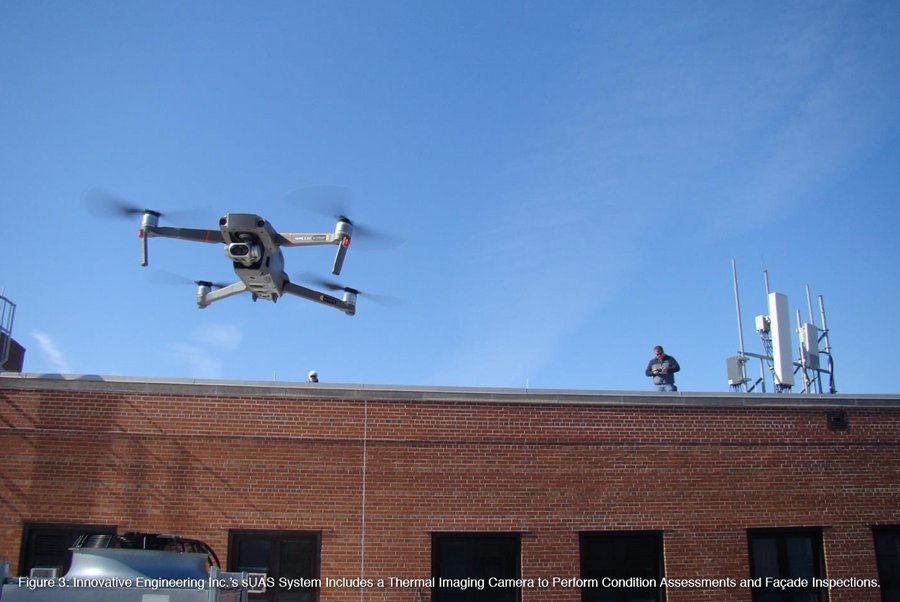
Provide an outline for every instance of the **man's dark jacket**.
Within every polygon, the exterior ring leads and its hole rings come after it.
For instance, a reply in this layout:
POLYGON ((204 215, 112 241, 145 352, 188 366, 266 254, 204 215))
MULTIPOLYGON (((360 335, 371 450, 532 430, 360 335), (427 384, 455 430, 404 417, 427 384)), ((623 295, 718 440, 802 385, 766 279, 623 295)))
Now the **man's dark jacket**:
POLYGON ((662 357, 656 357, 650 361, 645 372, 646 376, 652 376, 654 385, 669 384, 674 384, 674 373, 679 371, 680 367, 676 359, 669 355, 664 354, 662 357), (666 373, 653 374, 654 368, 661 369, 666 366, 669 368, 666 373))

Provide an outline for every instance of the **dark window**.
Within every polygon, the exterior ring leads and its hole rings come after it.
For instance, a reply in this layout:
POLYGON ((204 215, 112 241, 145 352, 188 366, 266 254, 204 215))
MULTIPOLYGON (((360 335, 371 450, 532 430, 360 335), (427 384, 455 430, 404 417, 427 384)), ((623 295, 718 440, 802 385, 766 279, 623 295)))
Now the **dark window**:
POLYGON ((822 534, 820 529, 756 529, 748 531, 751 576, 754 580, 762 578, 762 586, 752 588, 754 602, 823 602, 827 600, 826 592, 821 588, 813 586, 813 579, 822 579, 824 575, 824 565, 822 547, 822 534), (809 584, 805 587, 795 587, 783 588, 772 585, 766 586, 766 578, 779 579, 804 580, 809 584))
POLYGON ((57 576, 61 577, 69 570, 71 563, 71 553, 69 549, 82 534, 116 534, 117 527, 108 525, 93 525, 38 523, 26 523, 24 527, 19 566, 19 575, 28 576, 32 568, 57 568, 57 576))
POLYGON ((228 570, 238 572, 245 571, 252 574, 251 590, 256 592, 249 595, 249 600, 265 600, 271 602, 315 602, 318 598, 319 588, 313 586, 284 588, 280 587, 280 579, 301 580, 318 580, 320 571, 320 536, 319 532, 297 531, 231 530, 229 536, 228 570))
POLYGON ((874 527, 875 548, 878 568, 879 584, 881 589, 883 602, 900 602, 900 526, 874 527))
POLYGON ((520 587, 489 587, 489 578, 508 579, 520 579, 520 536, 516 534, 432 534, 432 575, 436 581, 432 593, 434 602, 518 602, 521 598, 520 587), (455 584, 467 587, 441 587, 440 579, 457 580, 455 584), (482 590, 477 587, 478 583, 484 584, 482 590))
POLYGON ((626 532, 584 532, 580 534, 581 577, 585 580, 596 580, 599 587, 582 587, 582 602, 665 602, 665 590, 661 585, 664 570, 662 533, 657 531, 630 531, 626 532), (608 586, 603 587, 604 579, 612 581, 608 586))

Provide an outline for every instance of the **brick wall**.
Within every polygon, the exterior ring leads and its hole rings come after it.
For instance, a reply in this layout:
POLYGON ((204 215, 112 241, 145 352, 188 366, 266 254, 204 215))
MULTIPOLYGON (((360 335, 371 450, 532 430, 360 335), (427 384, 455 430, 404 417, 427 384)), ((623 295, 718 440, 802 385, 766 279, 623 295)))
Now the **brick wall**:
MULTIPOLYGON (((384 391, 180 386, 5 379, 0 385, 0 556, 11 560, 16 571, 24 522, 116 524, 121 532, 132 530, 174 533, 207 541, 225 559, 229 529, 296 529, 322 532, 321 577, 360 577, 364 465, 365 469, 365 578, 427 579, 431 574, 431 532, 513 531, 521 534, 523 578, 579 576, 578 532, 601 530, 663 530, 666 577, 677 579, 749 578, 746 528, 822 526, 828 578, 877 578, 871 525, 900 523, 900 398, 862 402, 841 396, 802 405, 800 396, 736 397, 535 395, 384 391), (826 403, 846 409, 851 427, 843 432, 826 429, 826 403)), ((750 600, 750 591, 738 589, 668 589, 670 602, 750 600)), ((526 602, 580 600, 579 589, 524 589, 526 602)), ((366 589, 364 600, 413 601, 413 589, 366 589)), ((832 590, 833 601, 880 601, 878 589, 832 590)), ((359 590, 322 588, 322 602, 360 600, 359 590)))

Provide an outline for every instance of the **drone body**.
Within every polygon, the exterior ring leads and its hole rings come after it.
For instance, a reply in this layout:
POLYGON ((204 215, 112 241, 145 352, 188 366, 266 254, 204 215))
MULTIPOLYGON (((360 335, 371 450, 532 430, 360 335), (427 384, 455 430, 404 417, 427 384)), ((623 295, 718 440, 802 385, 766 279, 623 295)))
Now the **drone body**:
POLYGON ((261 299, 275 302, 286 293, 336 308, 351 316, 356 312, 357 290, 345 288, 341 299, 292 283, 284 270, 283 246, 305 246, 334 244, 338 246, 332 272, 335 276, 340 274, 354 227, 348 218, 340 217, 333 233, 278 233, 266 219, 254 214, 231 213, 219 219, 219 231, 159 226, 160 212, 144 209, 142 227, 138 234, 141 239, 141 266, 148 266, 148 238, 161 237, 224 245, 224 254, 232 261, 235 273, 240 280, 235 283, 212 290, 217 286, 210 282, 198 281, 197 306, 202 309, 219 300, 246 292, 250 293, 254 301, 261 299))

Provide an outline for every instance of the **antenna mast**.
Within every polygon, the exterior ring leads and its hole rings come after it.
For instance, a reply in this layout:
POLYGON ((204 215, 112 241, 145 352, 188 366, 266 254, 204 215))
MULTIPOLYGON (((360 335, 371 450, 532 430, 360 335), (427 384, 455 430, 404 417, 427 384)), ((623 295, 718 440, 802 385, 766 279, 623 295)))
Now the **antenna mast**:
POLYGON ((833 360, 822 295, 818 295, 822 325, 821 329, 816 325, 812 307, 812 298, 808 284, 806 288, 809 322, 803 322, 798 309, 796 313, 797 331, 799 336, 798 361, 794 362, 788 298, 785 294, 770 292, 768 270, 763 270, 769 314, 755 317, 756 330, 760 337, 765 353, 759 354, 745 351, 736 267, 736 262, 732 258, 732 264, 740 346, 738 355, 727 358, 727 368, 728 382, 732 391, 751 392, 758 387, 761 392, 766 392, 767 371, 771 376, 774 392, 791 392, 795 382, 795 376, 800 376, 802 381, 802 393, 826 393, 822 380, 823 373, 829 376, 827 393, 835 393, 833 360), (760 367, 760 376, 752 384, 746 373, 746 364, 750 358, 758 358, 760 367), (824 340, 824 349, 820 350, 819 344, 824 340), (820 356, 827 358, 824 366, 820 356))

